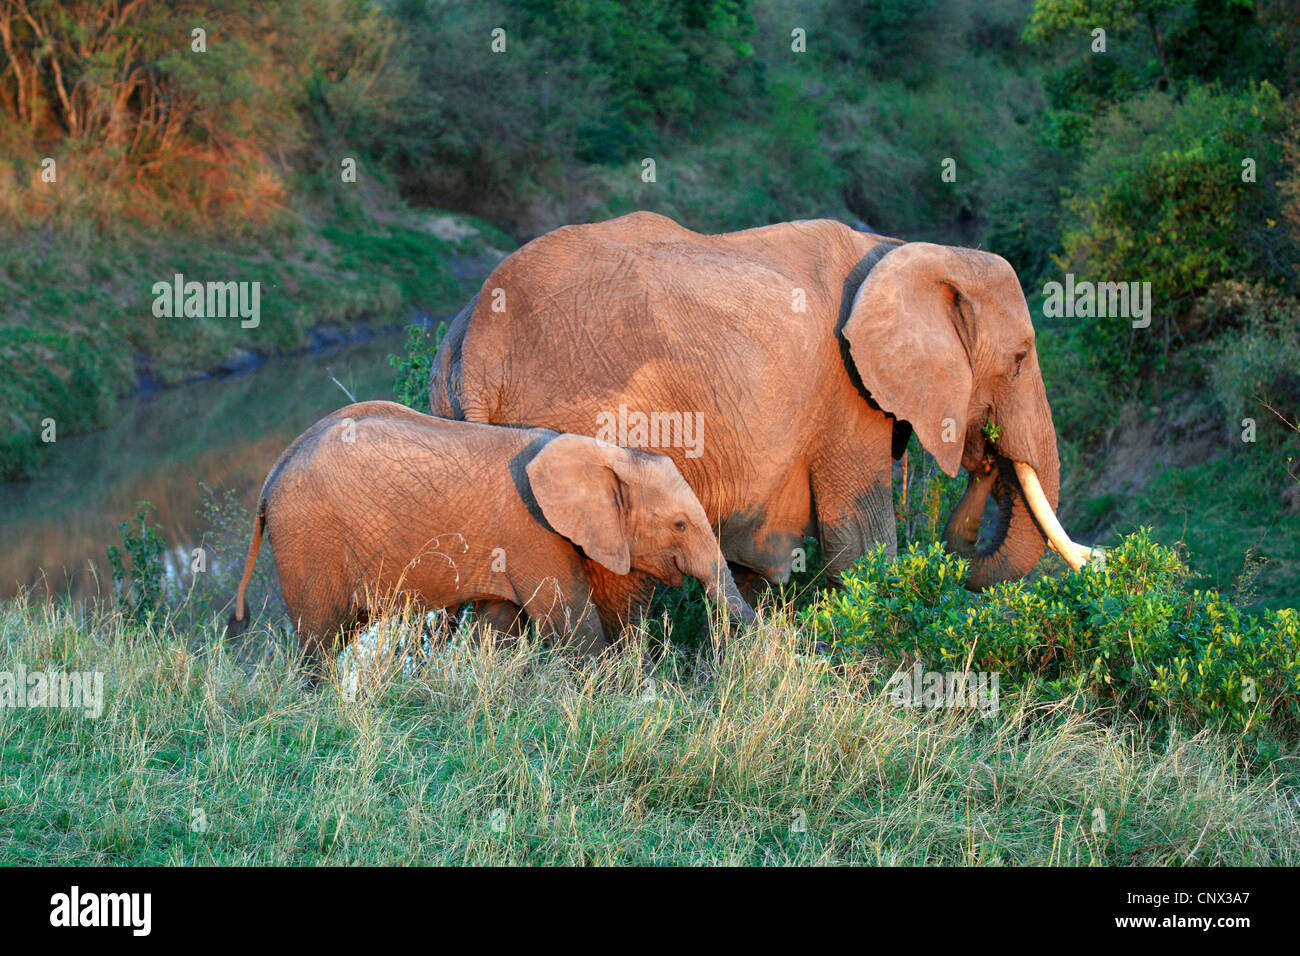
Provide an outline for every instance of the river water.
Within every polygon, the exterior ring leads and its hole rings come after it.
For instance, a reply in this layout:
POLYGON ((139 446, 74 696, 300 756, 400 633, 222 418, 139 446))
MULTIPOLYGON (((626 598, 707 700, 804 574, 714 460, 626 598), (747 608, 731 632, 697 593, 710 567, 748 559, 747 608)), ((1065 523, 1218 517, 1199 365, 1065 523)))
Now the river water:
POLYGON ((106 546, 120 543, 119 523, 133 514, 139 501, 149 501, 169 550, 163 560, 172 578, 198 545, 206 526, 197 512, 207 494, 203 488, 234 489, 250 512, 268 470, 287 443, 322 416, 351 402, 334 377, 359 400, 392 399, 394 375, 387 357, 403 349, 401 336, 385 335, 359 344, 271 361, 249 372, 120 400, 113 420, 105 430, 55 441, 42 468, 30 481, 0 483, 0 599, 12 597, 22 588, 83 600, 112 594, 112 580, 105 557, 106 546))

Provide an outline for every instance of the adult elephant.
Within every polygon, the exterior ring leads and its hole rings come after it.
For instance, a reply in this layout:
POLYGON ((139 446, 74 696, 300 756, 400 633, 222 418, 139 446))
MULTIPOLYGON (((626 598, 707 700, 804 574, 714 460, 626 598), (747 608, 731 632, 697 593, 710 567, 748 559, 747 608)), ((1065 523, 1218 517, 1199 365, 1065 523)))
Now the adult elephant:
MULTIPOLYGON (((966 468, 970 484, 944 530, 949 548, 971 557, 971 588, 1025 576, 1042 556, 1046 539, 1077 569, 1089 552, 1070 541, 1055 518, 1060 476, 1055 432, 1039 366, 1028 308, 1014 271, 1004 259, 983 251, 888 239, 827 220, 795 222, 712 236, 693 232, 658 214, 639 212, 601 223, 564 227, 532 241, 503 261, 448 330, 434 363, 429 402, 434 414, 477 422, 520 423, 608 438, 615 421, 620 444, 647 445, 673 459, 719 530, 723 554, 738 570, 749 569, 770 582, 785 581, 804 534, 818 535, 830 573, 838 574, 879 541, 896 551, 891 469, 912 431, 949 476, 966 468), (989 493, 999 502, 998 519, 984 548, 977 548, 980 519, 989 493), (670 426, 702 424, 702 434, 688 438, 670 426)), ((609 581, 635 604, 646 582, 609 581)))

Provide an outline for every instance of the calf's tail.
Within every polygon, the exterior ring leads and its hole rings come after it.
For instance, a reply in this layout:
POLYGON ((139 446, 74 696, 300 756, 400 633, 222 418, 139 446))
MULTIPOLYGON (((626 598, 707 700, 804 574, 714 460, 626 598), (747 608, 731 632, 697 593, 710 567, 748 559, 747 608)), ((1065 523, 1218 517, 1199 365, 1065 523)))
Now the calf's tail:
POLYGON ((226 631, 228 637, 237 636, 247 629, 248 619, 246 600, 246 592, 256 564, 265 522, 265 507, 264 502, 259 507, 255 520, 252 538, 242 578, 238 587, 235 600, 235 608, 227 622, 226 631))

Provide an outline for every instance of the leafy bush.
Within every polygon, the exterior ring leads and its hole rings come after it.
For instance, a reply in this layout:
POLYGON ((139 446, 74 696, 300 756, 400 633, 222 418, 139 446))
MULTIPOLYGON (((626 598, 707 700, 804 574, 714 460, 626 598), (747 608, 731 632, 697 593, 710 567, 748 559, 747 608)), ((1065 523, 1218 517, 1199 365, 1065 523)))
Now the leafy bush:
POLYGON ((414 324, 407 327, 407 338, 402 355, 389 355, 389 365, 396 373, 397 377, 394 384, 394 394, 397 401, 418 411, 425 412, 429 411, 429 389, 433 358, 447 327, 446 322, 439 322, 437 326, 414 324))
MULTIPOLYGON (((216 489, 200 484, 204 495, 195 512, 202 528, 199 549, 178 561, 164 563, 168 547, 160 528, 152 523, 152 504, 140 501, 133 517, 118 524, 122 545, 110 545, 106 551, 118 601, 127 619, 139 626, 154 618, 183 633, 193 634, 197 643, 214 626, 220 627, 233 606, 233 599, 244 568, 253 520, 235 488, 216 489)), ((269 547, 262 547, 247 594, 254 620, 269 606, 273 619, 282 607, 269 547)))
POLYGON ((1230 429, 1235 434, 1244 416, 1256 419, 1259 426, 1257 440, 1271 447, 1294 436, 1278 416, 1294 421, 1300 414, 1300 300, 1280 296, 1265 288, 1234 282, 1215 287, 1206 298, 1205 310, 1229 314, 1244 330, 1239 334, 1226 336, 1218 343, 1209 369, 1215 397, 1228 415, 1230 429))
POLYGON ((403 42, 399 55, 419 79, 402 105, 406 120, 390 131, 388 154, 408 195, 484 215, 522 232, 580 218, 573 174, 575 162, 605 165, 662 153, 664 132, 684 128, 700 117, 729 112, 754 79, 750 15, 745 0, 653 0, 633 6, 606 0, 473 0, 433 4, 404 0, 391 6, 403 42), (495 29, 503 29, 504 50, 494 56, 488 45, 495 29))
POLYGON ((1080 690, 1122 714, 1145 718, 1162 727, 1175 720, 1183 724, 1221 726, 1263 746, 1266 735, 1294 738, 1300 729, 1300 613, 1290 608, 1253 618, 1240 612, 1213 592, 1185 588, 1190 573, 1173 550, 1153 543, 1145 530, 1125 538, 1107 557, 1105 566, 1059 577, 1002 584, 976 595, 963 588, 968 562, 944 552, 940 545, 912 546, 894 562, 877 549, 845 577, 844 591, 828 594, 809 616, 818 633, 845 654, 865 652, 883 657, 888 666, 916 661, 937 669, 987 671, 1035 698, 1058 699, 1080 690))
MULTIPOLYGON (((196 513, 203 529, 200 544, 204 554, 204 564, 201 571, 191 565, 182 568, 175 587, 167 598, 173 622, 182 630, 198 634, 224 621, 233 608, 233 600, 243 572, 249 546, 253 517, 235 488, 216 489, 200 484, 203 494, 196 513)), ((247 594, 250 614, 255 621, 261 610, 270 606, 274 615, 280 608, 278 583, 272 569, 271 549, 264 546, 259 553, 247 594)))
POLYGON ((142 623, 162 608, 164 571, 161 556, 166 550, 166 544, 157 527, 150 524, 151 503, 141 501, 138 505, 134 518, 118 524, 123 546, 110 545, 106 552, 118 598, 127 607, 130 617, 137 623, 142 623), (123 554, 129 556, 129 565, 123 554))
POLYGON ((1231 85, 1243 85, 1253 79, 1284 77, 1295 53, 1294 14, 1286 0, 1036 0, 1024 38, 1037 44, 1056 40, 1068 59, 1066 68, 1053 77, 1059 90, 1052 97, 1054 105, 1069 103, 1075 118, 1085 113, 1079 105, 1113 100, 1143 88, 1174 86, 1190 78, 1213 77, 1231 85), (1104 55, 1096 55, 1090 42, 1092 29, 1105 27, 1109 46, 1104 55))
POLYGON ((1135 331, 1128 320, 1114 317, 1076 318, 1090 344, 1091 357, 1103 370, 1128 378, 1135 368, 1152 367, 1173 345, 1203 341, 1216 331, 1198 322, 1194 302, 1215 283, 1236 278, 1255 279, 1281 289, 1294 288, 1295 245, 1282 224, 1282 201, 1276 183, 1282 153, 1279 139, 1284 123, 1283 104, 1275 87, 1265 82, 1235 95, 1195 86, 1181 100, 1159 92, 1129 100, 1096 122, 1074 196, 1066 202, 1069 218, 1063 228, 1064 267, 1091 281, 1150 281, 1152 322, 1150 330, 1135 331), (1244 159, 1254 160, 1256 181, 1242 181, 1244 159))

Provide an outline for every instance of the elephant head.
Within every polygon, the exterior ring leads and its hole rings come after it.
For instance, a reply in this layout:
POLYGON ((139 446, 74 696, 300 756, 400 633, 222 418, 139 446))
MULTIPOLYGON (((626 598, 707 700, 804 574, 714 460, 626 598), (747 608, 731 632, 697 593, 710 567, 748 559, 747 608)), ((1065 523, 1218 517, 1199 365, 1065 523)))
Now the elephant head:
POLYGON ((572 434, 560 434, 548 442, 525 467, 531 491, 548 525, 578 546, 592 559, 620 576, 634 569, 677 587, 686 575, 701 581, 713 602, 726 606, 734 619, 743 624, 753 623, 754 612, 740 595, 700 502, 671 459, 572 434))
POLYGON ((1089 550, 1071 541, 1056 518, 1060 480, 1060 466, 1052 417, 1039 367, 1029 311, 1016 274, 1006 259, 987 252, 919 242, 877 247, 854 271, 865 275, 851 300, 847 294, 839 331, 864 390, 880 408, 911 427, 945 473, 955 476, 961 466, 971 474, 966 493, 949 518, 944 534, 948 548, 972 560, 968 586, 975 589, 1028 574, 1049 544, 1076 570, 1088 560, 1089 550), (999 503, 999 519, 987 547, 976 550, 981 514, 990 491, 999 503))

